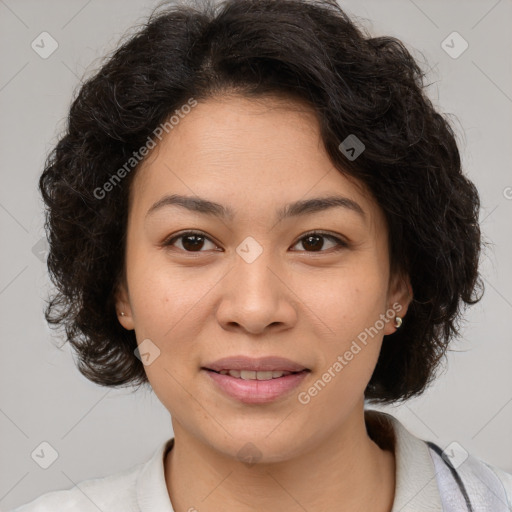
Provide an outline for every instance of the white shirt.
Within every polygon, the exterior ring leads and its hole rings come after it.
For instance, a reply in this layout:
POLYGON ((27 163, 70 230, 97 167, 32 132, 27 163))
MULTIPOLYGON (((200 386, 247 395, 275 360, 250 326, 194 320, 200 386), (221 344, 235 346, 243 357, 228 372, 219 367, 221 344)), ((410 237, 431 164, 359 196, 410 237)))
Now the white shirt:
MULTIPOLYGON (((424 441, 411 434, 398 420, 389 414, 367 409, 364 415, 370 437, 381 447, 394 447, 396 466, 396 478, 395 497, 391 512, 492 512, 509 512, 512 508, 512 475, 489 465, 470 455, 461 463, 463 452, 450 450, 453 456, 453 469, 424 441), (458 479, 462 481, 464 490, 457 484, 458 479), (465 493, 471 504, 466 504, 465 493)), ((160 445, 149 460, 125 470, 106 477, 85 480, 70 489, 46 493, 27 504, 12 510, 11 512, 106 512, 174 512, 167 489, 164 471, 165 454, 173 447, 174 437, 160 445)))

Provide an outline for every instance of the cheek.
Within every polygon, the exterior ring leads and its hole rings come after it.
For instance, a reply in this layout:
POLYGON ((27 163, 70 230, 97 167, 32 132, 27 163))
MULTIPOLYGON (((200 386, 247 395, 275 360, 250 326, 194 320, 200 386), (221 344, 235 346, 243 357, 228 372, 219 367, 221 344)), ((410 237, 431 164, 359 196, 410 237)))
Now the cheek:
POLYGON ((363 265, 364 260, 360 260, 361 264, 339 272, 317 289, 318 293, 309 296, 312 306, 325 326, 324 330, 327 334, 320 339, 321 347, 321 362, 317 371, 317 378, 312 385, 305 389, 304 402, 309 400, 312 408, 319 416, 341 415, 346 408, 341 407, 342 403, 347 406, 359 400, 374 370, 380 351, 383 334, 383 326, 381 316, 386 310, 386 294, 387 288, 386 273, 374 263, 363 265), (339 403, 341 408, 335 412, 332 408, 332 403, 339 403))
MULTIPOLYGON (((364 286, 362 281, 354 278, 353 288, 329 295, 329 300, 316 306, 321 313, 323 321, 330 327, 329 335, 319 339, 321 355, 320 363, 316 369, 316 378, 299 391, 303 392, 298 398, 299 403, 306 407, 309 415, 318 419, 322 418, 326 425, 331 424, 332 420, 343 421, 344 415, 353 408, 361 398, 375 368, 381 348, 383 335, 383 321, 380 314, 385 313, 385 295, 373 285, 379 280, 373 281, 372 285, 364 286)), ((349 286, 351 279, 347 279, 344 283, 349 286)))
POLYGON ((300 286, 300 293, 307 310, 314 312, 318 323, 323 326, 321 332, 325 334, 326 340, 331 341, 341 348, 365 329, 375 324, 380 314, 385 312, 387 284, 385 273, 380 270, 378 266, 361 263, 360 264, 336 270, 321 279, 306 279, 300 286))
POLYGON ((167 389, 172 396, 180 396, 180 383, 188 379, 187 370, 198 364, 201 346, 201 342, 204 338, 205 320, 212 308, 210 298, 212 289, 218 284, 218 271, 207 272, 196 267, 171 265, 164 255, 153 253, 139 258, 136 265, 131 266, 130 282, 130 297, 135 324, 136 339, 139 345, 148 339, 158 348, 154 349, 158 356, 151 365, 145 366, 145 370, 153 387, 158 394, 157 389, 167 389))
POLYGON ((151 334, 157 338, 166 338, 166 333, 180 322, 190 324, 190 318, 194 316, 201 307, 201 300, 215 284, 215 280, 209 279, 207 274, 191 267, 181 267, 177 265, 171 265, 165 260, 165 255, 160 253, 151 255, 144 258, 133 259, 134 264, 128 277, 130 286, 130 297, 137 331, 144 331, 147 335, 151 334))
POLYGON ((191 369, 195 366, 198 346, 204 322, 198 321, 201 310, 204 306, 201 300, 208 291, 207 284, 201 284, 199 279, 194 279, 190 274, 191 270, 186 271, 166 265, 159 261, 153 260, 133 270, 130 289, 133 315, 135 320, 135 330, 139 351, 146 344, 155 355, 150 364, 145 364, 144 369, 154 392, 168 410, 181 411, 190 406, 190 396, 186 391, 186 383, 190 378, 191 369))

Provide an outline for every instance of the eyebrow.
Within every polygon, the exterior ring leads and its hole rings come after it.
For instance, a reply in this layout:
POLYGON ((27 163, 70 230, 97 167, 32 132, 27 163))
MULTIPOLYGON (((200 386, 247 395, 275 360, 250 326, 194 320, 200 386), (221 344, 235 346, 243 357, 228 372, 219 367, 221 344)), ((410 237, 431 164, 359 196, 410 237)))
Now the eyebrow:
MULTIPOLYGON (((327 196, 301 200, 287 204, 277 211, 276 222, 292 217, 312 214, 337 207, 345 208, 358 214, 364 219, 366 218, 365 212, 358 203, 346 197, 340 196, 327 196)), ((158 210, 166 206, 177 206, 200 214, 227 219, 233 219, 236 213, 230 208, 215 202, 205 199, 205 198, 173 194, 164 196, 151 206, 146 214, 146 217, 158 210)))

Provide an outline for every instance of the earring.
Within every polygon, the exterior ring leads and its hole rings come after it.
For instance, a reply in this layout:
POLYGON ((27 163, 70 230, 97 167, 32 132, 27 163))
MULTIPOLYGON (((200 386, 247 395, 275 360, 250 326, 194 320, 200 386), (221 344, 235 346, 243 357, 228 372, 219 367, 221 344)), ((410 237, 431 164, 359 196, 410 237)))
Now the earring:
POLYGON ((120 312, 121 316, 125 316, 125 313, 124 312, 120 312))
POLYGON ((396 316, 395 319, 395 326, 398 330, 402 324, 402 318, 398 316, 396 316))

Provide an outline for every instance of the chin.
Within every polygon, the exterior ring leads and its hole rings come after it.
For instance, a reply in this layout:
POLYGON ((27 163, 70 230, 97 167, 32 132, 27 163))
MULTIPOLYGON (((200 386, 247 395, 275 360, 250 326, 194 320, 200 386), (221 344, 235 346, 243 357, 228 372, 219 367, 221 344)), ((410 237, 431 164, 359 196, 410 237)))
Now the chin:
POLYGON ((221 429, 222 433, 218 432, 218 437, 210 430, 203 433, 205 442, 213 449, 229 458, 237 460, 251 466, 255 464, 268 464, 282 462, 296 458, 304 449, 304 431, 287 428, 279 429, 278 425, 282 419, 269 421, 255 425, 248 422, 237 422, 237 427, 233 428, 224 422, 225 429, 231 433, 238 432, 239 434, 231 436, 221 429))

